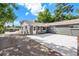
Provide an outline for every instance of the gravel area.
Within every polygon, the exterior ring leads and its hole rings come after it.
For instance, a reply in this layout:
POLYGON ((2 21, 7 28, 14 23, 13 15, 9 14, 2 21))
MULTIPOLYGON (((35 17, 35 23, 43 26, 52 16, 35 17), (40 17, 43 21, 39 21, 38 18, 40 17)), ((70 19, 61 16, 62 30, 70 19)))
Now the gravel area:
POLYGON ((0 37, 0 56, 63 56, 58 52, 54 51, 43 45, 39 43, 34 40, 32 40, 26 37, 27 36, 17 35, 10 35, 6 37, 0 37))

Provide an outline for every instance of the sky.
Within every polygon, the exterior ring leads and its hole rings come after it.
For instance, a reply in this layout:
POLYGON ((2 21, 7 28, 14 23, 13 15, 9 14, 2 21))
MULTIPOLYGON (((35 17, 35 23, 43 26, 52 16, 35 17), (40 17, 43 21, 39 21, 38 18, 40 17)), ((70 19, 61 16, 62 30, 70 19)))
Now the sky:
MULTIPOLYGON (((49 9, 49 10, 52 16, 53 14, 53 13, 56 7, 54 6, 57 4, 53 3, 17 3, 18 9, 19 10, 14 10, 14 14, 15 13, 17 17, 14 23, 16 25, 20 25, 20 23, 18 22, 25 20, 29 20, 33 21, 37 19, 37 17, 38 13, 45 10, 46 8, 49 9)), ((71 6, 72 4, 75 12, 76 9, 79 8, 79 4, 77 3, 72 3, 71 6)), ((73 15, 77 15, 74 11, 73 13, 73 15)))

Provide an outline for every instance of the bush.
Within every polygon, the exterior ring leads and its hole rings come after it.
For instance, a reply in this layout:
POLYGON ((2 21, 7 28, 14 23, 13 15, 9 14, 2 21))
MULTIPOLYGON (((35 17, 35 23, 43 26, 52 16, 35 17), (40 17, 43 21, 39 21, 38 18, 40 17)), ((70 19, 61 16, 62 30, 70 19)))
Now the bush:
POLYGON ((0 25, 0 34, 4 33, 5 29, 6 28, 2 25, 0 25))

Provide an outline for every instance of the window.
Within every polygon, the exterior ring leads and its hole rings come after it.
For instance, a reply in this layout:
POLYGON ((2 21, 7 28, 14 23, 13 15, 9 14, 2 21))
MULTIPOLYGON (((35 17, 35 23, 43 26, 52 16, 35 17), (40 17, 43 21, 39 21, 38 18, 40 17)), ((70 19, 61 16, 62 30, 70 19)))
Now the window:
POLYGON ((34 29, 35 31, 35 26, 34 29))
POLYGON ((43 27, 43 30, 45 30, 45 27, 43 27))

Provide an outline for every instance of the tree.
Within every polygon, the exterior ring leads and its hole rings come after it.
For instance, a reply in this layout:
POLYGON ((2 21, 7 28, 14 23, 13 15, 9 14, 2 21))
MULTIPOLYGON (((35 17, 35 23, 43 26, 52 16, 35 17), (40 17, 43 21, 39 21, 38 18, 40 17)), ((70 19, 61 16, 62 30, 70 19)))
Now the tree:
POLYGON ((76 9, 76 13, 78 13, 79 15, 79 9, 76 9))
POLYGON ((16 18, 16 16, 14 12, 13 13, 13 9, 17 9, 16 10, 18 9, 16 4, 5 3, 1 3, 0 6, 0 32, 3 32, 5 23, 9 22, 13 22, 16 18), (2 31, 2 29, 3 29, 3 30, 2 31))
POLYGON ((72 14, 70 13, 73 12, 73 6, 67 3, 57 3, 56 5, 56 9, 54 11, 54 15, 51 17, 53 17, 52 22, 54 20, 55 21, 59 21, 67 19, 71 17, 70 15, 70 17, 68 16, 68 17, 66 16, 72 14))
POLYGON ((38 16, 37 17, 38 21, 37 19, 37 22, 45 22, 43 23, 51 22, 51 15, 48 9, 46 9, 42 12, 39 12, 38 16))
POLYGON ((79 18, 79 8, 77 9, 76 10, 77 15, 78 13, 77 18, 79 18))
POLYGON ((77 17, 72 15, 74 8, 73 10, 73 5, 71 5, 68 3, 57 3, 56 5, 56 9, 54 11, 54 15, 51 16, 51 15, 48 9, 47 9, 44 11, 39 13, 37 19, 39 19, 35 21, 38 22, 36 21, 40 22, 46 22, 44 23, 49 22, 53 22, 58 21, 67 20, 76 19, 77 17))

